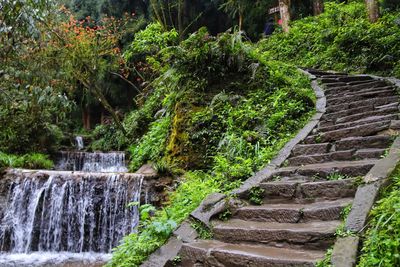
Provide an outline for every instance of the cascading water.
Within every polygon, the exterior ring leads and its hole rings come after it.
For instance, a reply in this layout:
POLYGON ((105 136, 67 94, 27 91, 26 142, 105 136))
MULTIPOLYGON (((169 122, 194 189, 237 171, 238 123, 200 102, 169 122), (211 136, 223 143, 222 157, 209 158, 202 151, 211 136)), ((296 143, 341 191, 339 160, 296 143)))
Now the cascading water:
POLYGON ((1 220, 0 229, 0 266, 67 266, 59 260, 63 258, 69 262, 74 261, 80 262, 77 266, 96 266, 99 262, 103 263, 108 260, 111 249, 117 246, 122 237, 134 231, 139 219, 138 206, 127 205, 132 202, 139 202, 143 177, 136 174, 122 173, 126 171, 123 153, 93 153, 71 152, 63 157, 59 166, 65 166, 64 171, 45 171, 9 170, 4 179, 9 180, 8 187, 9 189, 5 208, 0 211, 1 220))
POLYGON ((83 139, 81 136, 76 136, 75 139, 76 142, 76 146, 78 150, 82 150, 84 148, 84 144, 83 139))
POLYGON ((73 171, 96 172, 126 172, 127 170, 125 162, 125 154, 120 152, 102 153, 97 152, 93 153, 79 152, 69 152, 61 152, 61 159, 58 164, 57 168, 58 170, 73 171))

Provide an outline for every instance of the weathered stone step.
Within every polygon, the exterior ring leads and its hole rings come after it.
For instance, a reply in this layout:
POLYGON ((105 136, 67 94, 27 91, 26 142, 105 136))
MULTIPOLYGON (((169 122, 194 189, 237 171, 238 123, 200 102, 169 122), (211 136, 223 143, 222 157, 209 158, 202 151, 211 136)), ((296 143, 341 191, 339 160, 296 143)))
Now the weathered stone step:
POLYGON ((288 161, 288 166, 298 166, 310 164, 315 164, 328 162, 333 161, 344 161, 366 159, 378 159, 385 153, 385 149, 368 148, 370 149, 363 149, 357 150, 353 149, 347 150, 341 150, 328 153, 309 155, 298 156, 289 158, 288 161))
POLYGON ((340 173, 352 177, 363 176, 376 164, 377 160, 361 160, 359 161, 343 161, 331 162, 316 164, 311 164, 302 166, 286 167, 278 169, 274 174, 275 176, 279 176, 281 177, 293 175, 312 176, 317 176, 321 178, 324 178, 333 173, 340 173))
POLYGON ((390 96, 388 97, 377 97, 375 98, 358 101, 346 103, 342 103, 335 105, 329 105, 326 110, 327 113, 334 112, 341 110, 347 109, 354 108, 367 105, 372 105, 376 106, 388 104, 393 103, 395 103, 399 101, 399 97, 397 96, 390 96))
POLYGON ((375 79, 369 76, 343 76, 345 77, 340 77, 336 80, 343 82, 350 83, 348 82, 361 81, 366 81, 373 80, 375 79))
POLYGON ((384 149, 368 148, 370 149, 361 149, 356 151, 354 155, 356 158, 361 159, 377 159, 381 158, 384 154, 386 150, 384 149))
POLYGON ((360 113, 355 114, 342 117, 336 119, 336 123, 342 123, 360 120, 366 118, 374 116, 393 115, 393 114, 397 115, 399 112, 399 111, 398 107, 387 107, 389 108, 384 108, 376 110, 360 113))
POLYGON ((364 119, 349 122, 336 124, 330 126, 320 127, 316 128, 316 132, 327 132, 341 129, 346 128, 358 126, 365 124, 376 122, 385 121, 391 121, 396 120, 400 117, 396 114, 390 114, 388 115, 374 116, 363 118, 364 119))
POLYGON ((375 135, 377 136, 356 137, 352 137, 344 138, 338 141, 336 141, 335 146, 336 150, 361 149, 372 148, 378 148, 383 149, 387 148, 391 145, 393 141, 392 137, 383 135, 375 135))
POLYGON ((283 181, 261 183, 260 188, 264 189, 264 197, 265 201, 269 201, 271 199, 328 199, 332 200, 342 198, 346 198, 353 197, 357 189, 356 182, 355 178, 348 178, 348 179, 329 181, 303 182, 281 182, 283 181))
POLYGON ((345 97, 354 96, 359 94, 362 93, 362 94, 367 93, 382 91, 390 90, 394 93, 392 94, 395 95, 395 89, 393 86, 383 85, 385 86, 381 86, 370 88, 357 90, 353 90, 353 88, 351 87, 347 87, 347 89, 340 91, 335 92, 331 92, 328 94, 325 95, 329 98, 334 98, 345 97))
POLYGON ((294 147, 291 154, 292 156, 296 156, 314 154, 318 154, 327 153, 329 150, 331 146, 329 143, 319 143, 315 144, 299 144, 294 147))
POLYGON ((389 97, 394 95, 394 94, 393 90, 376 90, 378 91, 374 91, 363 93, 360 92, 360 94, 350 96, 346 96, 331 98, 327 98, 327 104, 330 105, 335 105, 344 103, 349 102, 361 101, 361 100, 373 98, 378 97, 389 97))
POLYGON ((332 161, 341 161, 350 160, 354 159, 354 150, 345 150, 343 151, 336 151, 328 153, 315 154, 298 156, 289 158, 288 161, 288 166, 296 166, 321 163, 332 161))
POLYGON ((313 221, 318 221, 341 220, 341 211, 350 204, 352 203, 352 198, 344 198, 332 201, 320 201, 307 204, 290 203, 276 204, 266 204, 258 206, 248 206, 240 208, 234 216, 234 218, 243 220, 254 221, 268 222, 291 223, 295 223, 313 221))
POLYGON ((352 127, 344 128, 336 130, 324 132, 321 132, 317 134, 312 135, 308 137, 303 142, 307 144, 318 143, 322 143, 339 140, 343 138, 349 137, 366 136, 374 135, 380 132, 389 128, 391 121, 381 121, 377 122, 373 122, 352 127))
POLYGON ((325 251, 282 248, 271 247, 262 245, 236 244, 231 244, 213 240, 202 240, 192 243, 184 244, 180 252, 183 267, 204 266, 235 267, 251 266, 252 267, 313 267, 317 261, 324 258, 325 251))
POLYGON ((340 221, 325 221, 301 223, 285 223, 263 222, 258 222, 235 219, 228 220, 230 221, 217 223, 213 228, 214 238, 225 242, 234 243, 240 242, 249 243, 261 243, 274 246, 285 247, 298 247, 314 249, 327 249, 333 242, 336 230, 341 223, 340 221))
POLYGON ((333 84, 327 84, 327 89, 325 89, 325 95, 330 96, 328 95, 349 91, 358 92, 362 92, 363 90, 367 90, 373 88, 384 87, 389 85, 389 84, 383 81, 377 80, 369 80, 367 81, 359 82, 358 84, 352 83, 346 83, 345 85, 341 86, 336 86, 332 87, 333 84))

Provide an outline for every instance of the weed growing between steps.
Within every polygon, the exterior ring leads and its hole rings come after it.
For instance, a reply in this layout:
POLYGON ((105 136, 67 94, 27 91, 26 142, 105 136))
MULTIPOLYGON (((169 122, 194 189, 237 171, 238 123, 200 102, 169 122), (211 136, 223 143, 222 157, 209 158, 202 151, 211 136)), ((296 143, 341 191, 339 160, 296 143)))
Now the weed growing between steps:
POLYGON ((48 156, 43 154, 37 153, 26 154, 21 156, 17 155, 7 154, 0 151, 0 170, 10 167, 12 168, 16 168, 39 169, 50 169, 54 167, 54 164, 52 160, 50 160, 48 156))
POLYGON ((387 266, 400 266, 400 168, 399 165, 391 177, 392 181, 392 185, 385 189, 380 200, 376 204, 370 214, 371 217, 368 225, 368 229, 364 237, 363 246, 361 250, 361 258, 358 267, 387 266))
MULTIPOLYGON (((252 44, 246 43, 238 33, 233 34, 225 33, 215 37, 210 36, 205 29, 201 29, 179 45, 162 50, 158 56, 157 63, 152 62, 160 75, 154 82, 154 87, 139 110, 134 113, 151 120, 150 128, 142 133, 133 133, 130 149, 133 155, 129 170, 133 171, 150 160, 158 170, 180 176, 176 190, 170 194, 167 203, 151 217, 141 221, 138 233, 128 235, 114 252, 110 266, 137 266, 166 241, 176 226, 184 220, 201 202, 209 194, 215 192, 226 193, 241 185, 242 181, 267 164, 307 121, 313 112, 315 98, 310 86, 310 81, 293 67, 274 61, 255 50, 252 44)), ((138 123, 135 119, 130 123, 138 123)))
POLYGON ((267 52, 270 57, 291 62, 300 66, 363 73, 375 73, 400 77, 400 26, 400 12, 390 12, 384 13, 377 23, 370 23, 368 19, 364 1, 353 1, 349 3, 339 3, 329 2, 325 3, 325 12, 318 16, 310 17, 293 22, 289 34, 279 32, 260 42, 260 49, 267 52))

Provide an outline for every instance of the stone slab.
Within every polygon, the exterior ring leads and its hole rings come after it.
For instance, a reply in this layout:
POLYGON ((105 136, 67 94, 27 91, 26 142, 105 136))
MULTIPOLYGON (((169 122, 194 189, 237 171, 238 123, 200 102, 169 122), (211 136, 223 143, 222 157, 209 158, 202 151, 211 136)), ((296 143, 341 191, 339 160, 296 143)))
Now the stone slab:
POLYGON ((200 221, 206 225, 209 226, 210 222, 210 219, 215 215, 221 212, 225 209, 225 201, 226 195, 219 193, 212 193, 205 198, 199 206, 199 207, 194 210, 191 214, 191 218, 192 217, 200 221))
POLYGON ((172 259, 177 255, 181 248, 183 244, 183 242, 176 237, 174 236, 168 240, 166 244, 165 244, 153 253, 150 256, 145 262, 140 265, 142 267, 161 267, 166 265, 168 261, 172 259))
POLYGON ((333 267, 351 267, 355 266, 357 259, 358 246, 359 242, 359 237, 355 236, 350 236, 342 238, 338 238, 334 246, 331 259, 333 267))

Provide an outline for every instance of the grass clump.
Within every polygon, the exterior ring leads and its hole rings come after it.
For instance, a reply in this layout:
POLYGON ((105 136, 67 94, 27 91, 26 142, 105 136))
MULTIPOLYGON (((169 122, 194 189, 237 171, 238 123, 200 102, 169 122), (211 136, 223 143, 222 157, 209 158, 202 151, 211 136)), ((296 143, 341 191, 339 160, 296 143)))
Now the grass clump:
POLYGON ((385 189, 380 200, 376 204, 370 214, 370 221, 364 239, 360 260, 358 267, 381 266, 400 266, 400 167, 398 166, 392 176, 392 185, 385 189))

